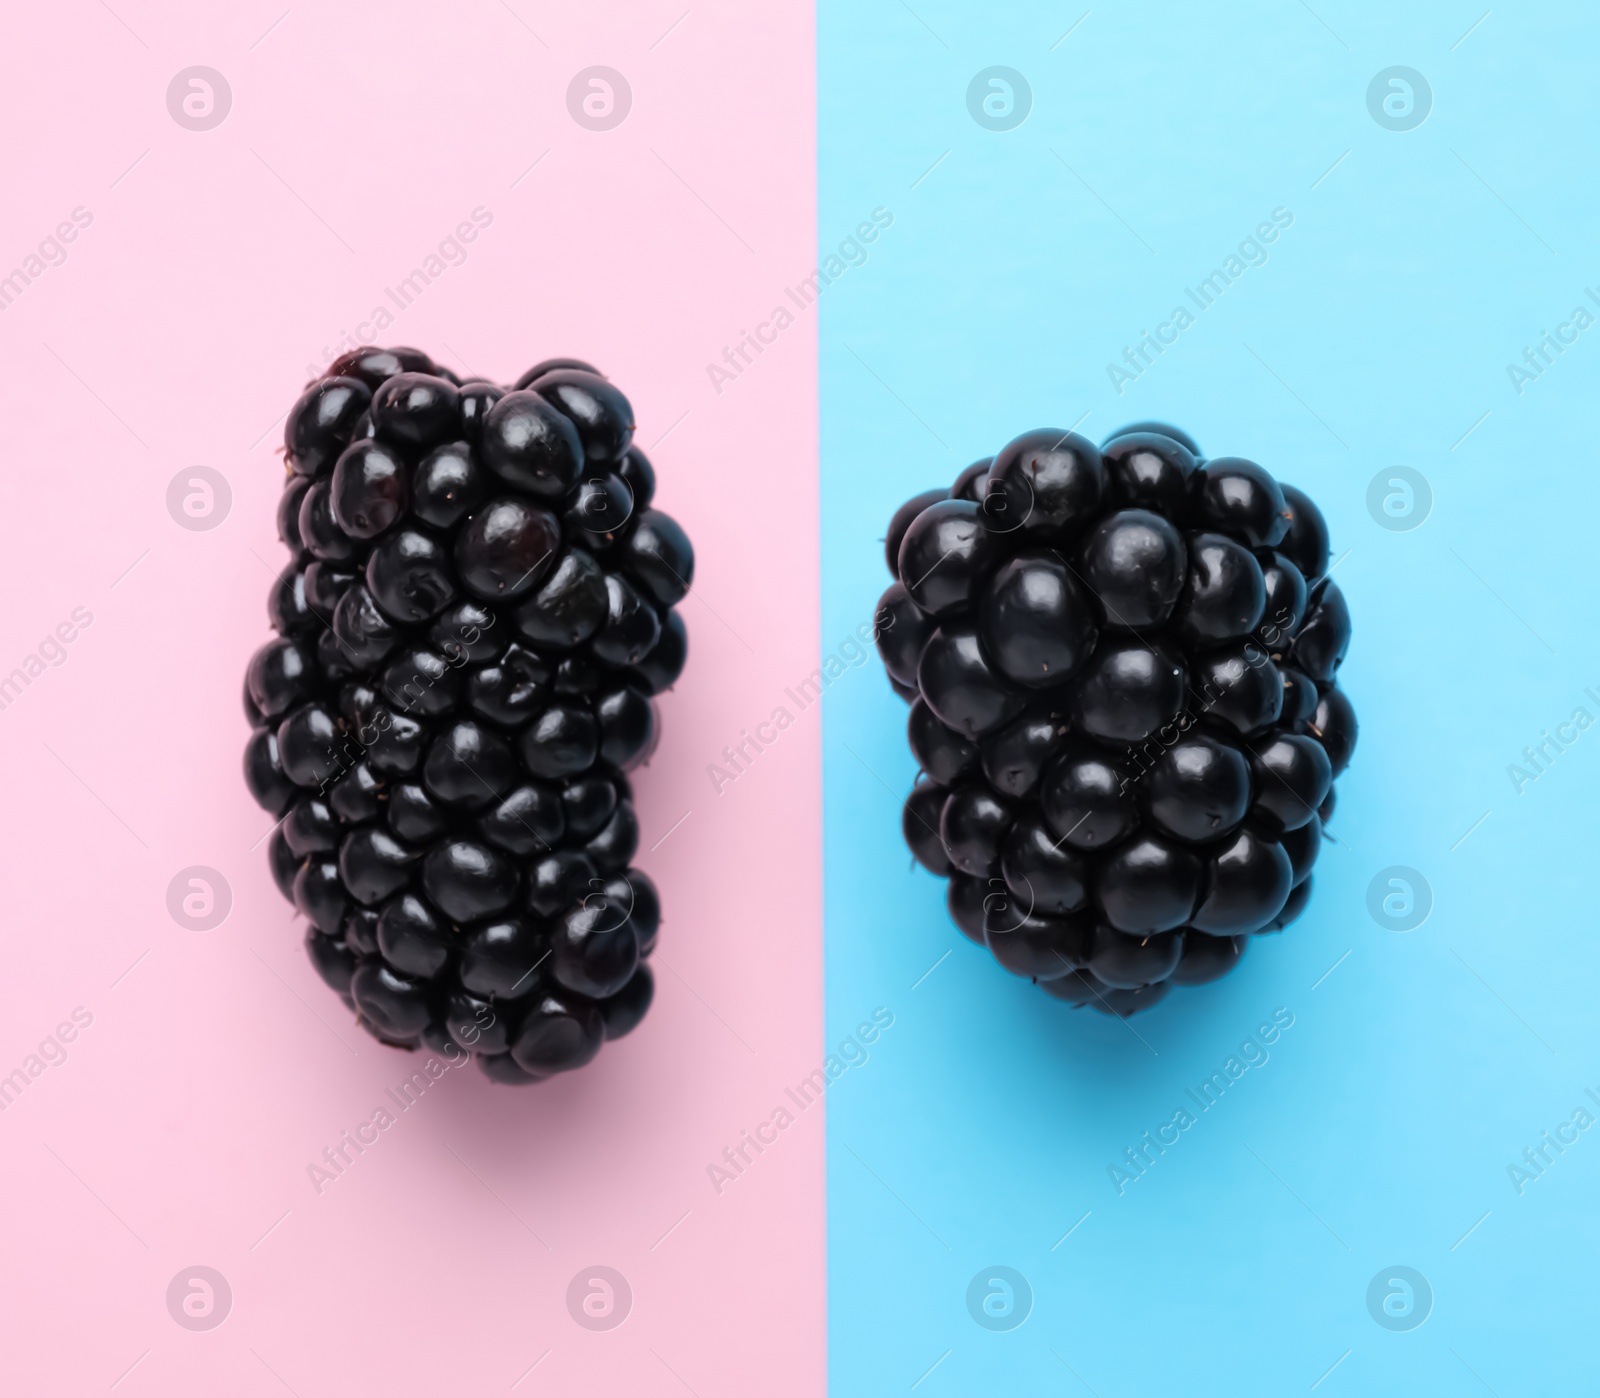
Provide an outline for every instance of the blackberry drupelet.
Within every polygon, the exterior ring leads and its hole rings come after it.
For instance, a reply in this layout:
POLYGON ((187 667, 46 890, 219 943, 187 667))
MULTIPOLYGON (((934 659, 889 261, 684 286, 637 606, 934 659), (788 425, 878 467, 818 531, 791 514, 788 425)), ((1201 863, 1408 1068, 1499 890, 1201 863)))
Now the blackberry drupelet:
POLYGON ((957 927, 1009 969, 1065 1002, 1125 1016, 1159 1001, 1171 987, 1214 981, 1236 965, 1252 936, 1283 929, 1305 909, 1337 775, 1348 765, 1358 733, 1354 712, 1335 679, 1352 635, 1348 607, 1328 573, 1329 535, 1322 514, 1305 495, 1244 458, 1204 459, 1190 436, 1162 423, 1133 423, 1097 447, 1071 431, 1031 431, 961 473, 950 489, 924 491, 895 511, 885 544, 894 582, 879 601, 878 646, 893 689, 911 703, 907 737, 922 772, 903 809, 902 828, 916 862, 949 881, 947 905, 957 927))
POLYGON ((305 944, 313 965, 374 1037, 395 1047, 474 1055, 491 1081, 527 1084, 582 1065, 642 1020, 654 992, 648 960, 662 916, 653 884, 633 863, 639 834, 627 772, 649 758, 659 737, 656 696, 674 684, 687 660, 687 631, 674 609, 693 581, 693 550, 681 526, 653 505, 655 471, 633 443, 633 408, 601 373, 578 360, 545 360, 509 387, 457 377, 414 348, 363 348, 341 355, 289 410, 285 431, 286 480, 277 520, 292 559, 269 593, 268 616, 278 635, 259 649, 247 668, 245 778, 253 795, 280 823, 268 845, 273 880, 309 921, 305 944))

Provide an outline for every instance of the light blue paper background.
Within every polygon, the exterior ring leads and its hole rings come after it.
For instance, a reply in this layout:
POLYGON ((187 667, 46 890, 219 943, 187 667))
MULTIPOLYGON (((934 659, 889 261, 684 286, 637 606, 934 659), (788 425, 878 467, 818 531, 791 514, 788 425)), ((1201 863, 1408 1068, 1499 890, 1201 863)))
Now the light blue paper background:
POLYGON ((1097 439, 1132 418, 1163 417, 1187 427, 1210 455, 1248 455, 1310 492, 1326 512, 1356 634, 1342 677, 1362 722, 1309 913, 1216 986, 1180 992, 1128 1024, 1061 1005, 1003 972, 948 924, 941 881, 907 869, 898 804, 914 778, 899 702, 874 663, 833 683, 825 702, 827 1040, 835 1043, 879 1005, 896 1023, 829 1095, 830 1367, 835 1395, 1544 1393, 1592 1391, 1600 1129, 1582 1130, 1519 1195, 1507 1169, 1600 1090, 1595 1027, 1599 724, 1517 793, 1506 768, 1580 706, 1600 720, 1600 652, 1595 645, 1597 324, 1518 393, 1505 367, 1600 287, 1595 190, 1597 13, 1571 3, 1484 12, 1480 4, 1118 4, 1070 5, 823 0, 819 13, 820 246, 826 254, 881 205, 895 221, 821 297, 823 642, 830 651, 867 618, 888 580, 879 542, 895 505, 1033 426, 1074 426, 1097 439), (1120 397, 1105 369, 1277 208, 1294 224, 1120 397), (1176 1110, 1278 1006, 1295 1022, 1225 1096, 1119 1197, 1107 1168, 1176 1110), (1419 869, 1433 892, 1432 915, 1411 933, 1384 931, 1367 912, 1368 882, 1392 864, 1419 869), (996 133, 968 115, 967 83, 990 64, 1020 70, 1034 94, 1025 123, 996 133), (1368 82, 1393 64, 1421 71, 1433 91, 1428 119, 1411 131, 1385 130, 1368 111, 1368 82), (967 1312, 968 1282, 998 1264, 1027 1278, 1032 1312, 1015 1331, 985 1331, 967 1312), (1423 474, 1434 500, 1420 528, 1386 531, 1367 510, 1368 481, 1398 464, 1423 474), (1432 1312, 1409 1332, 1382 1328, 1366 1304, 1370 1281, 1400 1264, 1427 1278, 1432 1312))

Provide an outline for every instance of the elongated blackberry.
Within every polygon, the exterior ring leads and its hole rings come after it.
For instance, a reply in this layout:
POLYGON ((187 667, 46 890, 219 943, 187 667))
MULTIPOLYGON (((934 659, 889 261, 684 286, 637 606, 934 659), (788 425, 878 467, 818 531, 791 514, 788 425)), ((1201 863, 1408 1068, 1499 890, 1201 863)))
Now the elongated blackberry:
POLYGON ((922 492, 895 511, 886 542, 893 583, 880 600, 878 646, 893 689, 911 703, 907 736, 922 773, 903 807, 902 830, 917 862, 948 881, 948 908, 957 927, 1007 968, 1069 1004, 1125 1015, 1158 1002, 1171 986, 1207 983, 1234 967, 1253 935, 1282 930, 1306 908, 1336 776, 1348 765, 1358 731, 1353 710, 1335 680, 1352 635, 1348 607, 1328 573, 1329 535, 1321 513, 1305 495, 1244 458, 1203 459, 1192 438, 1165 423, 1134 423, 1098 447, 1071 431, 1031 431, 963 471, 950 489, 922 492))
POLYGON ((285 426, 286 480, 277 525, 292 558, 268 596, 275 637, 256 652, 247 669, 245 779, 255 799, 280 822, 268 845, 274 882, 307 918, 306 949, 319 973, 376 1039, 400 1048, 473 1055, 493 1082, 528 1083, 581 1066, 644 1018, 654 991, 649 964, 662 913, 650 878, 632 866, 639 834, 627 772, 650 757, 660 733, 656 696, 673 685, 687 660, 687 630, 673 609, 692 584, 694 552, 681 526, 654 506, 655 471, 635 445, 629 400, 590 364, 546 360, 509 387, 458 377, 416 349, 363 347, 339 357, 290 409, 285 426))

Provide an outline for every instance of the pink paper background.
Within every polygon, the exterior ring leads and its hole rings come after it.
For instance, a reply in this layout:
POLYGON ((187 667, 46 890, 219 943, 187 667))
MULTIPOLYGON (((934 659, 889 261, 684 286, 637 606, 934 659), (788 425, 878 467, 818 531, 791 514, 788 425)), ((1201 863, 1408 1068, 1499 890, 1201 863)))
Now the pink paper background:
POLYGON ((0 1076, 19 1066, 77 1005, 94 1023, 0 1115, 0 1167, 7 1207, 0 1392, 231 1394, 819 1393, 824 1385, 823 1108, 814 1107, 719 1198, 705 1168, 821 1061, 818 720, 812 709, 719 797, 706 766, 816 663, 815 319, 804 317, 719 396, 704 368, 813 267, 813 61, 809 8, 673 1, 592 8, 533 3, 295 5, 211 5, 89 0, 10 14, 0 73, 7 145, 0 276, 81 205, 94 222, 0 314, 6 529, 0 560, 0 675, 80 606, 94 619, 0 716, 5 953, 0 985, 0 1076), (286 558, 272 526, 282 417, 306 371, 478 206, 493 223, 380 337, 505 381, 548 354, 593 358, 629 393, 661 482, 657 500, 689 528, 700 559, 687 675, 663 702, 664 742, 636 783, 647 867, 666 905, 652 1015, 585 1072, 529 1091, 492 1086, 474 1070, 449 1073, 319 1197, 305 1168, 419 1064, 364 1037, 304 959, 301 923, 270 884, 262 839, 271 824, 242 787, 240 675, 266 630, 266 587, 286 558), (633 1313, 607 1334, 580 1329, 564 1303, 573 1274, 595 1263, 618 1268, 632 1284, 633 1313), (233 1288, 232 1312, 218 1329, 190 1333, 168 1316, 167 1283, 193 1263, 219 1269, 233 1288), (567 81, 592 63, 624 72, 634 109, 616 130, 589 132, 568 115, 567 81), (186 931, 166 911, 168 881, 189 864, 223 871, 234 906, 216 931, 186 931), (184 130, 165 107, 168 80, 193 63, 223 72, 233 109, 213 131, 184 130), (231 483, 232 511, 213 531, 185 532, 165 508, 169 480, 202 463, 231 483))

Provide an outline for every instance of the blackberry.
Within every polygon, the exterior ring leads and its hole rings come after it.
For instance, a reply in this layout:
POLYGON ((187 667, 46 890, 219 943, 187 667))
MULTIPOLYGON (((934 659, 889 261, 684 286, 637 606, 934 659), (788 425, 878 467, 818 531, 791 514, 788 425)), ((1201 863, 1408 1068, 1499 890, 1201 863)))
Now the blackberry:
POLYGON ((319 974, 377 1040, 396 1047, 473 1055, 492 1082, 529 1083, 581 1066, 641 1021, 654 995, 649 958, 662 917, 654 885, 633 866, 639 831, 626 772, 649 758, 660 732, 656 696, 674 684, 687 659, 687 630, 674 608, 692 584, 694 552, 681 526, 654 506, 655 471, 633 443, 633 410, 623 394, 588 363, 549 359, 509 386, 458 378, 416 349, 363 347, 341 356, 293 405, 285 428, 286 479, 276 524, 292 560, 270 590, 267 614, 276 633, 247 665, 245 779, 254 798, 280 822, 267 847, 273 882, 307 919, 306 950, 319 974))
MULTIPOLYGON (((1335 679, 1352 635, 1347 605, 1328 573, 1328 527, 1311 499, 1244 458, 1204 459, 1192 437, 1164 423, 1139 422, 1096 446, 1071 431, 1032 431, 962 471, 950 489, 923 491, 894 512, 885 545, 894 583, 879 600, 877 644, 892 687, 911 704, 907 735, 921 773, 903 808, 902 829, 915 861, 949 881, 948 910, 961 932, 1059 1000, 1124 1016, 1158 1002, 1170 988, 1214 981, 1236 965, 1252 936, 1282 930, 1304 910, 1334 797, 1332 781, 1348 765, 1358 733, 1354 711, 1335 679)), ((300 692, 296 657, 285 654, 266 667, 278 687, 259 696, 268 706, 300 692)), ((251 758, 263 789, 276 790, 272 753, 263 747, 251 758)), ((278 762, 301 760, 281 739, 278 762)))

